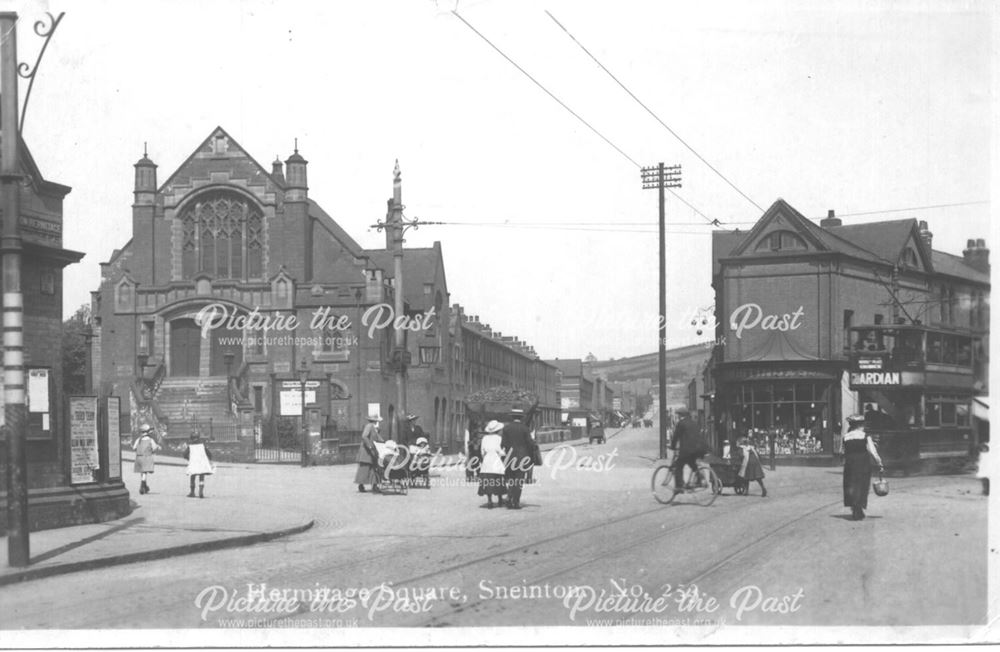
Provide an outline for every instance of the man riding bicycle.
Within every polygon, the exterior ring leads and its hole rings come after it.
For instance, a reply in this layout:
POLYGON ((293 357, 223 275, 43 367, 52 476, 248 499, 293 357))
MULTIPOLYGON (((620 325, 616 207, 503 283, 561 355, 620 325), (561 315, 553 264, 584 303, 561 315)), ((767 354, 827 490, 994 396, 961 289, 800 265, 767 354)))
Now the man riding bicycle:
POLYGON ((670 444, 670 448, 676 452, 673 466, 675 482, 674 492, 679 492, 683 490, 683 470, 685 465, 691 468, 695 474, 698 469, 697 461, 712 450, 702 437, 697 426, 690 416, 690 410, 685 407, 675 408, 675 413, 680 419, 674 429, 670 444))

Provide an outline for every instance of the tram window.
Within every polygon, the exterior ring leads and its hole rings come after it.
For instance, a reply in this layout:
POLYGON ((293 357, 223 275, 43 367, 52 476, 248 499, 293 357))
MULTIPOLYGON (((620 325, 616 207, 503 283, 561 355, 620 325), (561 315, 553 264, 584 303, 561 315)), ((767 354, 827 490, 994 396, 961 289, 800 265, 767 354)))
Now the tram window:
POLYGON ((941 402, 940 419, 941 425, 954 425, 956 422, 956 406, 954 403, 946 402, 941 402))
POLYGON ((953 337, 946 336, 942 337, 943 343, 942 362, 949 364, 956 364, 957 354, 957 340, 953 337))
POLYGON ((972 351, 971 340, 967 338, 962 338, 958 339, 956 364, 964 366, 971 366, 972 362, 972 351))
POLYGON ((921 360, 921 335, 919 332, 907 331, 901 331, 898 335, 892 351, 893 356, 896 362, 904 364, 921 360))
POLYGON ((934 333, 928 333, 927 361, 938 363, 942 361, 942 335, 934 333))
POLYGON ((941 425, 940 404, 928 402, 926 406, 925 421, 925 425, 929 427, 936 427, 941 425))
POLYGON ((959 403, 955 405, 956 411, 956 425, 961 426, 969 426, 969 413, 970 409, 968 403, 959 403))

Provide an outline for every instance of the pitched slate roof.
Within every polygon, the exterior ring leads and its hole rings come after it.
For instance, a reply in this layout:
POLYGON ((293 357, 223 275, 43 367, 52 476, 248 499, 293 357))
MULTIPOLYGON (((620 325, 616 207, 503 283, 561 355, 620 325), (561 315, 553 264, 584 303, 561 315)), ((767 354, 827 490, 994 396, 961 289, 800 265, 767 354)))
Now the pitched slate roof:
POLYGON ((920 238, 916 219, 912 218, 827 227, 823 227, 806 218, 780 197, 761 217, 749 232, 713 231, 713 276, 720 272, 720 259, 744 254, 753 255, 749 250, 749 246, 779 213, 787 217, 796 227, 805 232, 821 245, 822 250, 842 253, 863 260, 882 263, 893 264, 897 262, 904 248, 912 240, 919 250, 926 270, 986 284, 990 283, 990 275, 967 265, 962 257, 935 250, 930 250, 920 238))
MULTIPOLYGON (((898 259, 906 243, 917 228, 917 221, 911 217, 907 219, 827 227, 823 227, 829 232, 841 238, 861 245, 884 260, 895 263, 898 259)), ((920 244, 919 236, 916 241, 920 244)))
POLYGON ((716 230, 712 232, 712 249, 713 271, 713 279, 721 270, 720 258, 729 257, 733 250, 745 239, 748 234, 746 231, 724 231, 716 230))
POLYGON ((356 257, 364 257, 366 254, 362 248, 333 218, 329 216, 315 200, 309 198, 309 215, 314 218, 344 246, 350 253, 356 257))
MULTIPOLYGON (((439 265, 442 265, 440 244, 436 243, 434 247, 428 248, 404 248, 403 264, 404 282, 403 294, 411 309, 424 311, 428 309, 434 305, 434 297, 424 294, 424 284, 434 283, 439 265)), ((383 249, 371 249, 364 252, 374 264, 383 270, 385 278, 394 278, 394 264, 392 251, 383 249)))
POLYGON ((953 276, 979 283, 990 284, 990 274, 978 270, 966 264, 963 257, 934 250, 932 253, 934 268, 937 273, 953 276))

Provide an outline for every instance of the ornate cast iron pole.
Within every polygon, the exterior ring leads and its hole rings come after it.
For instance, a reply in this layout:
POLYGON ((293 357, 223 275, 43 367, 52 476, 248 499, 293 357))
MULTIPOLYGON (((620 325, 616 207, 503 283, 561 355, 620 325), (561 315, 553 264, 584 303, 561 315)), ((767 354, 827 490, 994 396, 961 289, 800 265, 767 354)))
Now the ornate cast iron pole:
POLYGON ((17 63, 16 26, 19 18, 15 12, 1 12, 0 17, 0 188, 2 192, 3 221, 0 248, 3 274, 2 321, 3 327, 4 421, 7 443, 7 532, 9 565, 22 567, 30 564, 26 443, 26 401, 24 359, 23 295, 21 277, 23 248, 19 230, 20 198, 19 136, 23 121, 18 122, 18 75, 30 80, 25 102, 25 109, 38 66, 54 31, 64 14, 55 17, 47 13, 50 23, 40 20, 35 23, 35 33, 45 39, 34 67, 17 63))

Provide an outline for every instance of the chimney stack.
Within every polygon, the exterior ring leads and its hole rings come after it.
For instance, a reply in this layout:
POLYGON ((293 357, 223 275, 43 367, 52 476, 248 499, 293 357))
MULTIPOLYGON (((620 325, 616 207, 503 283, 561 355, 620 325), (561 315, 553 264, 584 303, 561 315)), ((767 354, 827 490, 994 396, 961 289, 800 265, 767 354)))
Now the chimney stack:
POLYGON ((820 226, 825 228, 828 227, 842 226, 842 220, 836 217, 834 209, 828 209, 828 216, 824 219, 820 221, 820 226))
POLYGON ((989 250, 986 246, 984 239, 967 239, 967 247, 963 252, 964 261, 967 265, 987 274, 990 273, 989 250))
POLYGON ((927 222, 924 220, 920 220, 918 224, 920 238, 930 251, 932 247, 933 234, 929 230, 927 222))

